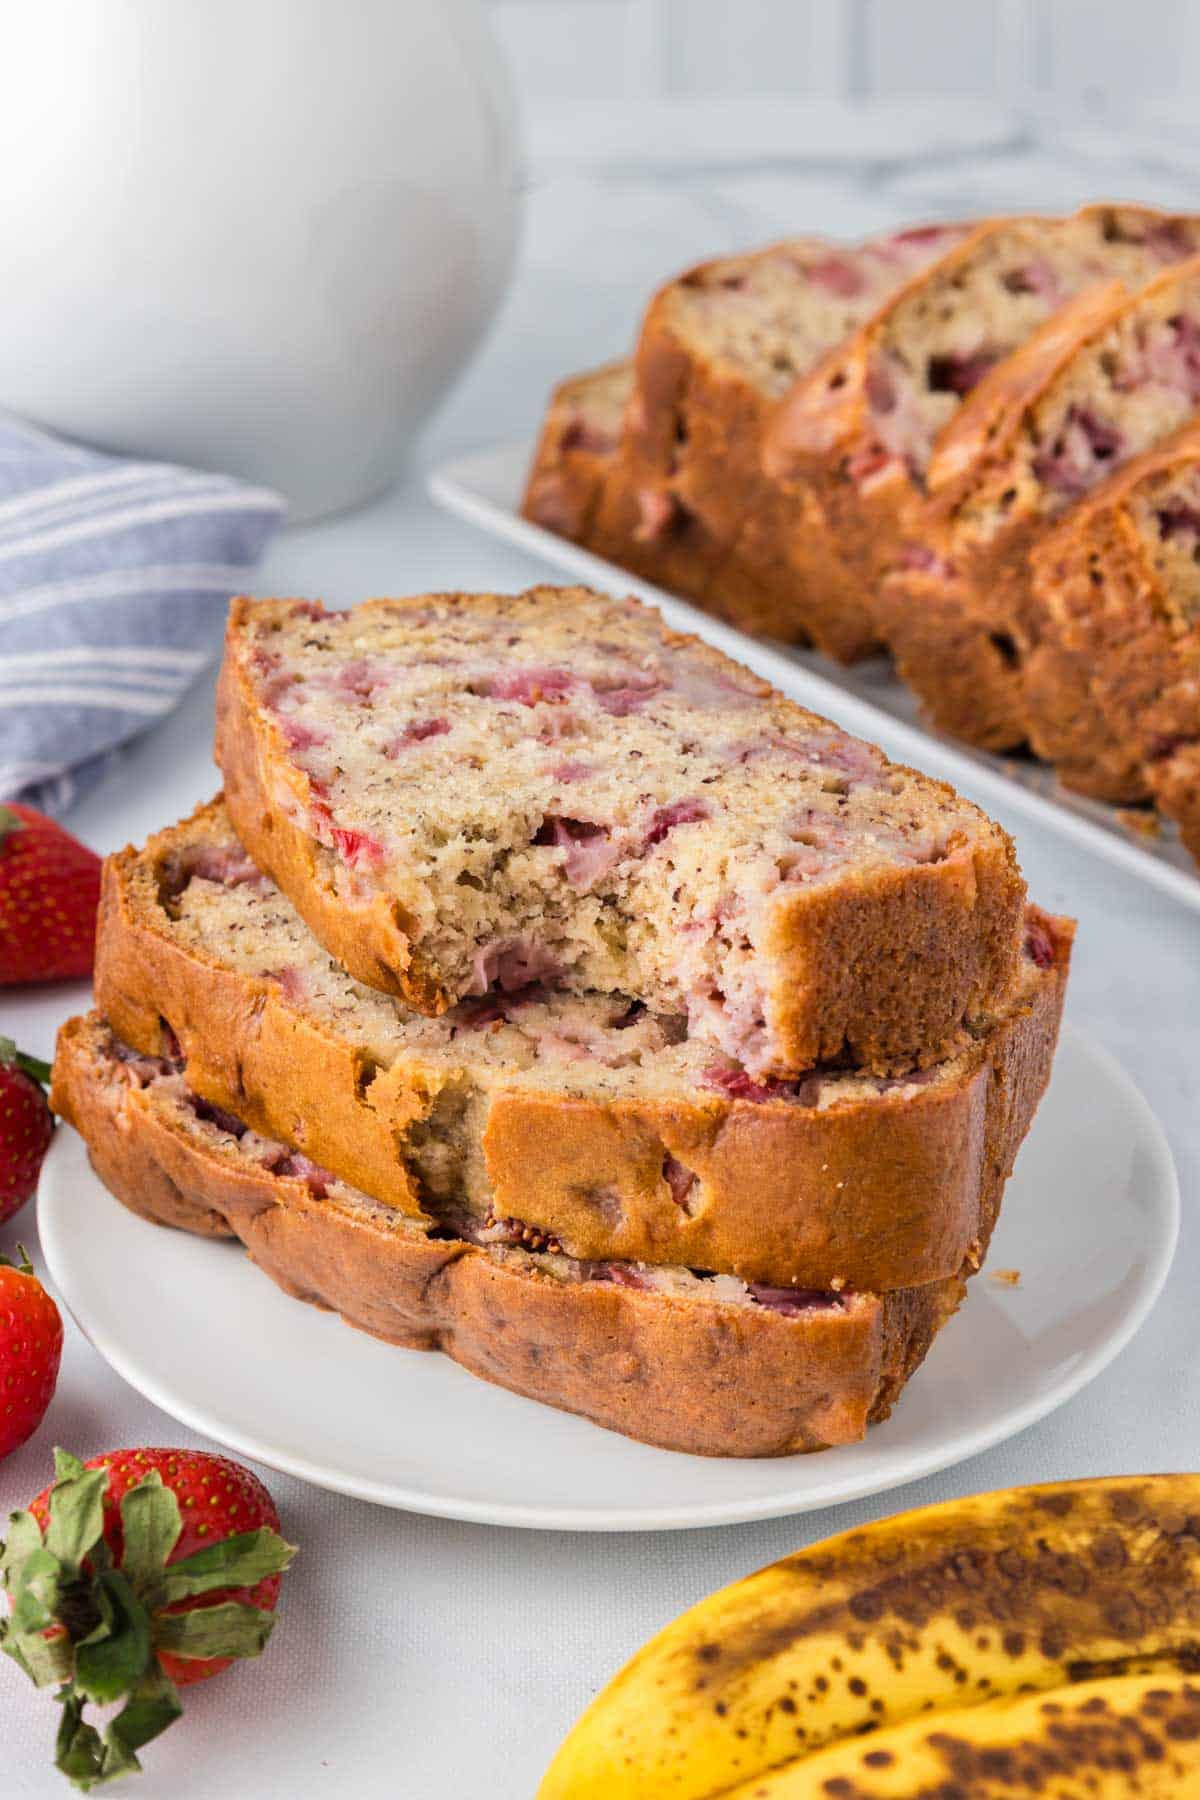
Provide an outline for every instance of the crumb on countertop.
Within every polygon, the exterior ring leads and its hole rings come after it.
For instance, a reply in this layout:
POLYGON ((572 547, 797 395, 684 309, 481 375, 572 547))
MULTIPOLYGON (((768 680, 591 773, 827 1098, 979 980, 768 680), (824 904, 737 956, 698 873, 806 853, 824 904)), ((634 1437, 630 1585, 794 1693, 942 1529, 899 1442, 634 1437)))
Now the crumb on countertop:
POLYGON ((1021 1273, 1018 1269, 1004 1268, 999 1268, 989 1271, 991 1280, 1000 1284, 1012 1287, 1019 1287, 1021 1280, 1021 1273))

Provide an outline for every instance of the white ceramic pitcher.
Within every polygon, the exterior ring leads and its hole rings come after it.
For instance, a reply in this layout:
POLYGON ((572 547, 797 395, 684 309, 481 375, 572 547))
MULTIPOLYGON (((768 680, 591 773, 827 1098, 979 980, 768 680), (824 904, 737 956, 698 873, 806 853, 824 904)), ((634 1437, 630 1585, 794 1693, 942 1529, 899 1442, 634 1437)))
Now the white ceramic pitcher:
POLYGON ((354 504, 393 480, 415 430, 470 354, 499 301, 510 269, 516 222, 514 133, 508 82, 475 0, 39 0, 3 9, 0 44, 0 406, 98 446, 223 469, 277 486, 302 518, 354 504))

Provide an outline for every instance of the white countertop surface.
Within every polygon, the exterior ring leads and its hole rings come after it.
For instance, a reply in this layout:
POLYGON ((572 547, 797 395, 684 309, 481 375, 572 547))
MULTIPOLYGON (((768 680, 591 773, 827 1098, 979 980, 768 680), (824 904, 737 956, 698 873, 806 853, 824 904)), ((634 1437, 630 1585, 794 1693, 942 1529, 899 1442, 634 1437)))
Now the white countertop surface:
MULTIPOLYGON (((1015 1483, 1120 1471, 1199 1468, 1200 1244, 1194 1218, 1200 1172, 1200 923, 1194 913, 1039 828, 1011 817, 1023 864, 1036 899, 1081 920, 1068 1015, 1122 1060, 1162 1118, 1179 1164, 1185 1216, 1177 1263, 1158 1308, 1137 1339, 1091 1387, 1049 1419, 996 1450, 896 1493, 799 1519, 670 1535, 585 1537, 493 1529, 388 1512, 265 1473, 300 1557, 286 1580, 279 1627, 264 1659, 192 1692, 184 1720, 146 1751, 145 1800, 250 1800, 352 1794, 359 1800, 447 1800, 464 1792, 527 1800, 555 1745, 584 1704, 651 1632, 708 1591, 794 1548, 864 1519, 947 1496, 1015 1483)), ((517 587, 546 574, 541 565, 437 512, 425 497, 425 471, 444 456, 531 428, 553 379, 622 350, 645 294, 662 273, 692 257, 795 229, 859 232, 933 212, 1061 203, 1111 190, 1168 203, 1185 196, 1182 176, 1013 148, 968 165, 927 161, 862 172, 721 169, 706 188, 663 171, 655 181, 625 171, 558 172, 531 192, 525 252, 509 302, 488 346, 420 446, 397 491, 357 514, 280 536, 261 573, 261 591, 317 594, 336 601, 435 587, 517 587)), ((70 1324, 59 1392, 36 1439, 0 1466, 0 1515, 23 1503, 45 1483, 55 1442, 85 1454, 122 1444, 188 1442, 190 1435, 125 1387, 70 1324)), ((68 821, 101 851, 144 836, 213 791, 209 680, 68 821)), ((49 1763, 57 1711, 6 1663, 0 1671, 4 1725, 0 1785, 9 1800, 67 1792, 49 1763)), ((81 987, 0 1001, 1 1029, 48 1055, 57 1023, 86 1002, 81 987)), ((35 1239, 32 1210, 0 1232, 0 1248, 35 1239)))

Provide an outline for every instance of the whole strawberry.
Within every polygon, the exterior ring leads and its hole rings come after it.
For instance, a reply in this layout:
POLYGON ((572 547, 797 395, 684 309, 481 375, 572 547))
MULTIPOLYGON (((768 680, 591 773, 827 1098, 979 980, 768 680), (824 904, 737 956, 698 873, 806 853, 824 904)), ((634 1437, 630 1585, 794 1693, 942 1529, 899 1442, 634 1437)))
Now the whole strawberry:
POLYGON ((81 1461, 57 1449, 55 1482, 24 1511, 11 1515, 8 1541, 0 1549, 0 1575, 10 1596, 11 1618, 0 1626, 0 1646, 40 1687, 56 1683, 62 1711, 55 1764, 84 1791, 141 1767, 136 1752, 182 1713, 178 1689, 220 1671, 234 1658, 259 1655, 272 1629, 281 1574, 296 1552, 280 1538, 274 1502, 254 1474, 226 1458, 193 1450, 125 1449, 81 1461), (83 1716, 88 1701, 105 1706, 125 1702, 102 1734, 83 1716))
POLYGON ((20 1263, 15 1265, 0 1257, 0 1460, 27 1440, 43 1419, 56 1388, 63 1343, 63 1327, 58 1308, 35 1276, 23 1248, 19 1248, 20 1263))
POLYGON ((53 1121, 42 1087, 50 1080, 50 1066, 19 1051, 11 1039, 0 1037, 0 1224, 8 1220, 28 1201, 36 1187, 40 1168, 52 1134, 53 1121))
POLYGON ((99 857, 56 823, 29 807, 13 802, 0 805, 0 986, 89 976, 93 967, 101 866, 99 857))

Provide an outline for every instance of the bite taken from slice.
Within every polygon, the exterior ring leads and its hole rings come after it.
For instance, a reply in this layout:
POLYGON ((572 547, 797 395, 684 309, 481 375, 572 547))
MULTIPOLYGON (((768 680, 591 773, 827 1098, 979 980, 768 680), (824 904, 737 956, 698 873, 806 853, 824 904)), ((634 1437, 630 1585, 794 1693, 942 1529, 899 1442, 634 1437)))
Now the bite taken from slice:
POLYGON ((884 1290, 922 1284, 981 1262, 1012 1165, 1048 1078, 1071 949, 1072 925, 1029 908, 1018 982, 1008 1000, 937 1065, 888 1077, 824 1068, 790 1081, 760 1080, 687 1033, 686 1021, 611 995, 574 995, 537 988, 485 996, 432 1019, 352 980, 316 942, 286 898, 250 862, 216 803, 106 865, 96 998, 108 1020, 154 1074, 160 1057, 181 1064, 213 1123, 233 1118, 426 1226, 465 1211, 489 1243, 558 1248, 579 1259, 715 1268, 772 1288, 884 1290))
POLYGON ((372 602, 340 615, 311 602, 237 600, 232 605, 218 701, 217 748, 231 819, 250 856, 286 892, 325 947, 356 977, 434 1015, 467 997, 539 983, 580 992, 618 992, 688 1021, 688 1030, 759 1077, 788 1077, 835 1058, 878 1073, 935 1061, 957 1032, 1011 990, 1019 959, 1024 888, 1008 836, 949 787, 900 766, 788 699, 714 649, 668 630, 654 610, 577 589, 537 589, 515 596, 445 594, 372 602))
MULTIPOLYGON (((717 1456, 765 1456, 817 1450, 860 1439, 868 1424, 887 1417, 902 1387, 963 1297, 959 1276, 889 1294, 755 1291, 731 1276, 571 1259, 567 1255, 488 1243, 405 1216, 229 1117, 215 1121, 177 1066, 163 1059, 150 1072, 97 1015, 70 1021, 59 1034, 53 1103, 84 1137, 99 1177, 134 1213, 205 1236, 241 1238, 256 1263, 287 1293, 339 1312, 350 1323, 386 1341, 416 1349, 439 1349, 482 1378, 663 1448, 717 1456)), ((223 1278, 217 1257, 211 1279, 223 1278)))

